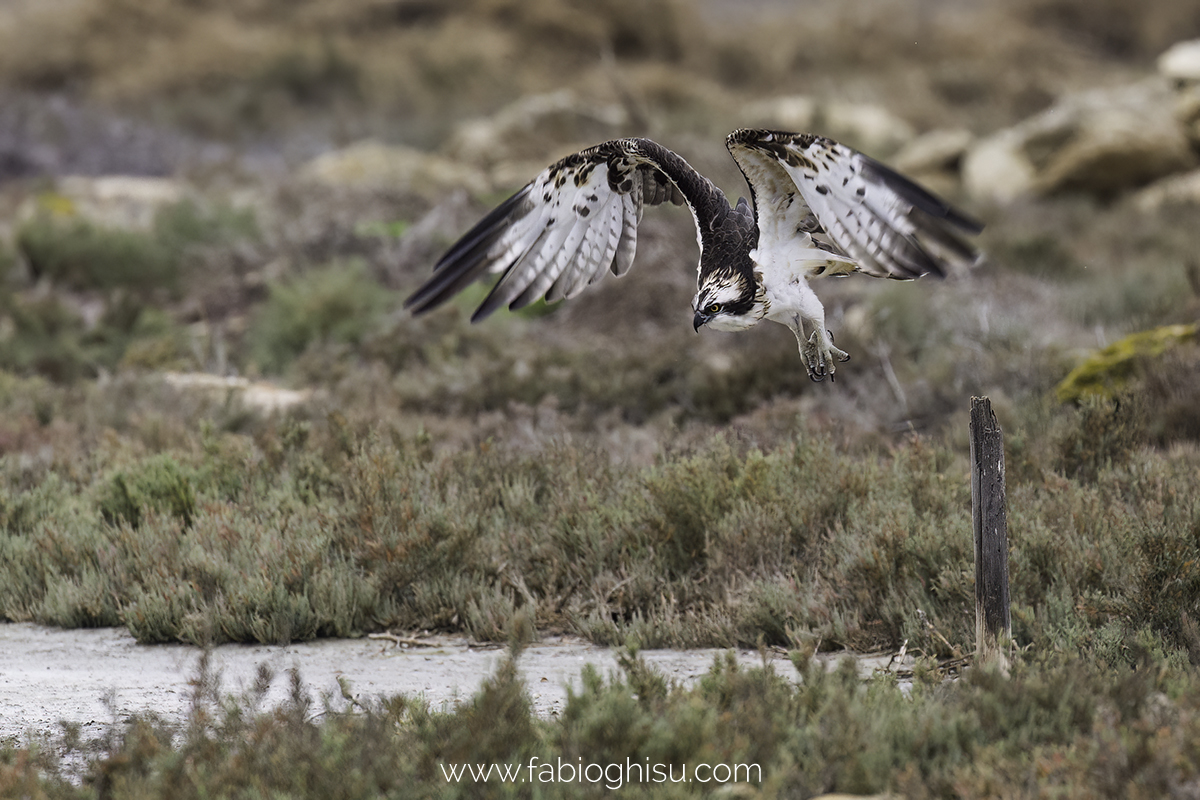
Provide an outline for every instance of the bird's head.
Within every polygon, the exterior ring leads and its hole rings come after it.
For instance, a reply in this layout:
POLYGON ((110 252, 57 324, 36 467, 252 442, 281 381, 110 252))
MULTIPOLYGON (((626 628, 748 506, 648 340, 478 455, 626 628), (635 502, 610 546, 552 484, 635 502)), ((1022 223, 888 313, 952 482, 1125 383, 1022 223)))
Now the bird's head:
POLYGON ((707 325, 715 331, 737 331, 744 330, 758 322, 768 312, 759 288, 738 272, 728 271, 716 271, 701 279, 700 288, 691 300, 692 326, 698 331, 701 325, 707 325))
POLYGON ((694 329, 698 331, 701 326, 706 325, 715 330, 734 331, 746 329, 757 323, 765 315, 766 310, 761 291, 740 273, 727 271, 713 272, 702 280, 699 289, 692 302, 694 329))

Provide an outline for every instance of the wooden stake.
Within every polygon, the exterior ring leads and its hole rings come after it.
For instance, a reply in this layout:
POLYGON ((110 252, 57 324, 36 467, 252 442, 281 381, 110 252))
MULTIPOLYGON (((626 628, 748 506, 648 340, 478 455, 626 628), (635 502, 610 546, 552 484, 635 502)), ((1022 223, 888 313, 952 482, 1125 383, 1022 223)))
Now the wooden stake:
POLYGON ((971 402, 970 425, 971 481, 974 543, 977 655, 981 662, 998 656, 1002 667, 1007 666, 1007 659, 999 645, 1011 637, 1011 628, 1003 436, 988 398, 973 397, 971 402))

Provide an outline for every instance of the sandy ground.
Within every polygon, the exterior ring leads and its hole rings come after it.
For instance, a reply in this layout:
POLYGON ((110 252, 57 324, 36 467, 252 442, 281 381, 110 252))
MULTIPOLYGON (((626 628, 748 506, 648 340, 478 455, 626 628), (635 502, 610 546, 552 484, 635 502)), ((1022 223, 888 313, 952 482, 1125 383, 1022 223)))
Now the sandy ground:
MULTIPOLYGON (((32 624, 0 624, 0 739, 58 731, 59 720, 80 723, 85 738, 101 734, 107 725, 140 711, 154 711, 170 719, 183 719, 190 699, 189 679, 196 675, 201 649, 182 645, 139 646, 125 629, 58 630, 32 624)), ((283 646, 226 645, 213 649, 213 666, 220 671, 222 693, 239 693, 251 684, 259 664, 265 663, 277 674, 267 703, 282 700, 288 688, 286 670, 296 666, 310 695, 318 701, 325 694, 339 695, 338 676, 348 679, 355 696, 423 695, 435 708, 469 698, 505 655, 503 648, 476 649, 459 637, 432 637, 429 646, 402 648, 384 639, 326 640, 283 646)), ((552 638, 528 647, 518 664, 539 715, 553 715, 564 706, 568 685, 578 687, 582 666, 591 662, 605 675, 617 669, 613 651, 572 638, 552 638)), ((643 651, 644 659, 672 681, 689 682, 706 673, 721 650, 657 651, 643 651)), ((795 676, 795 671, 783 655, 772 652, 767 655, 780 675, 795 676)), ((761 666, 763 657, 756 651, 740 651, 736 656, 745 666, 761 666)), ((887 656, 859 659, 864 672, 886 666, 887 656)))

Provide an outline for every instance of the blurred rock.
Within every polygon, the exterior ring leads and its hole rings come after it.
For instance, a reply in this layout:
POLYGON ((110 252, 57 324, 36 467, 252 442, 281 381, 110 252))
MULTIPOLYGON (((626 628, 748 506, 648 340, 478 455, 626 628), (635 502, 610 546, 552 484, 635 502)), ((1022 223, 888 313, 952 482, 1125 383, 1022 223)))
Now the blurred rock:
POLYGON ((1178 42, 1161 54, 1156 62, 1159 73, 1171 80, 1179 82, 1200 82, 1200 39, 1178 42))
POLYGON ((1194 147, 1200 148, 1200 82, 1183 85, 1176 94, 1175 111, 1176 118, 1183 127, 1184 133, 1194 147))
POLYGON ((1175 109, 1175 117, 1183 126, 1185 134, 1195 147, 1200 148, 1200 39, 1176 43, 1159 57, 1157 64, 1159 72, 1170 81, 1176 90, 1175 109))
POLYGON ((951 193, 958 188, 960 167, 964 156, 974 139, 970 131, 963 129, 937 129, 922 134, 908 143, 890 159, 890 165, 919 181, 934 191, 943 194, 951 193))
POLYGON ((965 190, 974 198, 1006 202, 1025 194, 1044 195, 1073 190, 1107 197, 1192 166, 1196 158, 1173 111, 1176 98, 1161 79, 1155 78, 1119 88, 1094 90, 1064 97, 1050 109, 980 141, 968 151, 962 166, 965 190))
POLYGON ((846 140, 858 148, 876 154, 886 154, 894 152, 914 138, 915 132, 910 124, 881 106, 870 104, 857 104, 831 101, 822 108, 822 123, 834 137, 846 140))
POLYGON ((1071 372, 1055 389, 1059 403, 1075 403, 1090 395, 1112 398, 1124 388, 1136 374, 1138 365, 1160 357, 1169 350, 1187 342, 1195 341, 1200 330, 1200 324, 1175 324, 1134 333, 1091 354, 1071 372))
MULTIPOLYGON (((505 165, 520 164, 521 168, 510 172, 521 173, 516 182, 523 184, 549 163, 546 154, 550 150, 571 152, 621 135, 623 126, 628 125, 628 115, 619 105, 602 105, 581 100, 573 91, 562 90, 551 93, 527 96, 505 107, 490 117, 468 121, 459 125, 445 147, 445 153, 455 160, 480 166, 491 171, 503 170, 505 165)), ((513 176, 492 174, 496 184, 513 186, 513 176)))
POLYGON ((973 198, 1005 203, 1011 202, 1018 197, 1032 192, 1036 179, 1035 168, 1024 152, 1025 137, 1021 131, 1014 129, 1007 129, 985 138, 974 144, 963 157, 961 173, 964 188, 967 194, 973 198))
POLYGON ((429 197, 436 197, 455 189, 464 189, 477 195, 491 191, 490 183, 480 170, 470 165, 403 145, 388 145, 372 140, 364 140, 343 149, 325 153, 313 159, 300 169, 300 178, 335 188, 348 188, 381 191, 409 192, 429 197))
POLYGON ((1138 191, 1133 199, 1135 206, 1143 212, 1154 212, 1166 206, 1177 205, 1200 205, 1200 169, 1162 179, 1138 191))
POLYGON ((820 101, 802 94, 757 101, 745 107, 743 114, 748 124, 797 132, 821 132, 874 155, 893 153, 913 139, 915 134, 911 125, 882 106, 838 101, 820 101))
POLYGON ((903 172, 915 174, 958 170, 963 157, 974 138, 970 131, 963 129, 937 129, 922 134, 905 145, 891 160, 892 165, 903 172))
POLYGON ((300 391, 285 389, 263 381, 252 381, 239 377, 226 377, 205 373, 190 373, 168 372, 162 376, 166 383, 177 390, 211 396, 216 400, 238 397, 245 406, 266 414, 285 410, 308 400, 312 394, 311 390, 300 391))
POLYGON ((816 125, 818 113, 818 103, 814 98, 802 95, 793 95, 774 98, 754 102, 745 107, 743 114, 747 120, 747 125, 763 126, 797 132, 811 131, 816 125))
POLYGON ((153 226, 155 216, 161 208, 183 201, 189 192, 185 185, 173 179, 116 175, 92 178, 73 176, 60 179, 53 190, 41 194, 23 204, 17 214, 18 221, 26 221, 40 212, 66 218, 75 217, 101 226, 146 231, 153 226))

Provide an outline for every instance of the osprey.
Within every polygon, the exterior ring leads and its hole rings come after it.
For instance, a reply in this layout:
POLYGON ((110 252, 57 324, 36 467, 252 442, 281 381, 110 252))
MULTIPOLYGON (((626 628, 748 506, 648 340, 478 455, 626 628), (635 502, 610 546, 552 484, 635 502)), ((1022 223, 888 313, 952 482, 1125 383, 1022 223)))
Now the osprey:
POLYGON ((725 143, 750 187, 751 203, 742 198, 733 207, 719 190, 676 153, 646 138, 623 138, 602 143, 557 161, 475 225, 437 262, 433 276, 405 302, 417 315, 440 305, 477 278, 500 275, 493 288, 471 319, 476 322, 502 306, 517 310, 543 296, 547 303, 575 296, 610 270, 620 277, 634 260, 638 225, 645 205, 686 203, 694 218, 699 241, 698 289, 692 301, 693 325, 728 331, 748 329, 764 319, 787 325, 797 337, 800 354, 813 381, 834 376, 836 362, 849 360, 825 327, 824 308, 807 281, 816 276, 862 272, 879 277, 910 280, 931 273, 941 277, 952 263, 975 264, 978 254, 958 233, 978 234, 984 226, 917 184, 860 152, 818 135, 741 128, 728 136, 725 143))

